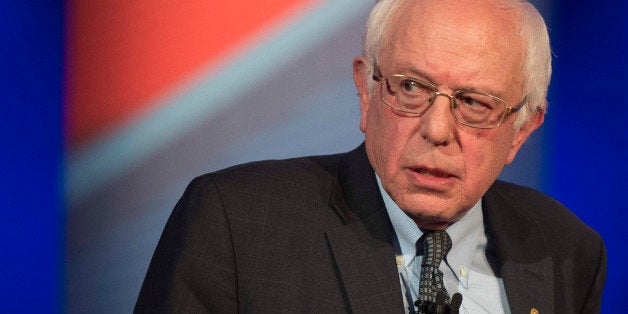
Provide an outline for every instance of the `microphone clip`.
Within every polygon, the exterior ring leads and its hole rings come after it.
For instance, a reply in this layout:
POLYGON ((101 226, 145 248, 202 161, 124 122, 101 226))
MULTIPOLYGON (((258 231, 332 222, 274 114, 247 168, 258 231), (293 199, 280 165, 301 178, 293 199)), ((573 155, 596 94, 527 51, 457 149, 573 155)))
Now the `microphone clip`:
POLYGON ((442 290, 438 290, 435 302, 429 301, 424 301, 418 300, 413 304, 418 308, 418 313, 425 314, 458 314, 462 301, 462 296, 460 293, 456 293, 452 296, 451 303, 447 302, 445 292, 442 290))

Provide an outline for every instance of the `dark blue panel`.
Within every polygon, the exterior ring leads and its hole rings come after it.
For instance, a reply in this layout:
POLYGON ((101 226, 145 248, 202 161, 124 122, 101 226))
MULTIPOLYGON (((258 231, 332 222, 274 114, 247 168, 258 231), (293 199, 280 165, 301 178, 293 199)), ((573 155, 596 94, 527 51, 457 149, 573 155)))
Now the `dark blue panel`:
POLYGON ((56 313, 61 311, 63 225, 61 183, 62 134, 61 130, 62 26, 62 5, 60 1, 1 1, 0 6, 0 98, 3 106, 0 115, 0 127, 2 131, 0 138, 0 163, 2 167, 0 178, 0 247, 2 251, 0 270, 0 313, 56 313))
POLYGON ((627 176, 625 162, 627 157, 626 138, 626 107, 628 100, 626 90, 628 86, 627 71, 628 39, 625 13, 628 7, 624 1, 565 1, 559 1, 555 7, 551 33, 555 58, 555 74, 551 88, 550 107, 547 119, 550 141, 545 151, 552 152, 545 170, 548 175, 545 190, 563 202, 604 237, 608 249, 609 263, 608 275, 603 308, 604 313, 622 313, 628 305, 622 294, 626 292, 625 283, 628 277, 622 267, 628 256, 624 243, 628 235, 626 223, 628 216, 626 203, 628 193, 624 180, 627 176))

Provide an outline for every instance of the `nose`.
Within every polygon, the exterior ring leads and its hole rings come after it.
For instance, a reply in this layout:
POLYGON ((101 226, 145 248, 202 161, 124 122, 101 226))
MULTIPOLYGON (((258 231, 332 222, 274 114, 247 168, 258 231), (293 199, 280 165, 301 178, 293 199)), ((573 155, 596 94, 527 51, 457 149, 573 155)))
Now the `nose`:
POLYGON ((453 98, 447 94, 437 93, 436 92, 434 101, 430 108, 420 116, 420 133, 423 138, 435 145, 447 145, 452 139, 455 126, 455 121, 451 109, 453 105, 453 98))

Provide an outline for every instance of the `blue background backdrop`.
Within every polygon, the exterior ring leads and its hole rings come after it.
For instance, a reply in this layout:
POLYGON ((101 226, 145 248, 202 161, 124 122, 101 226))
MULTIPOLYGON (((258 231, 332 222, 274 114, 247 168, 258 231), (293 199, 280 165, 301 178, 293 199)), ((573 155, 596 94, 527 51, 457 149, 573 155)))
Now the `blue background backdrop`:
MULTIPOLYGON (((0 6, 1 37, 0 98, 4 107, 0 117, 3 174, 0 178, 0 247, 3 251, 0 272, 0 311, 7 313, 130 312, 151 254, 169 212, 189 179, 197 174, 248 160, 347 150, 359 144, 361 135, 357 129, 357 102, 350 78, 350 58, 359 53, 360 30, 369 5, 363 5, 343 24, 332 30, 314 46, 303 50, 292 60, 288 60, 268 77, 281 80, 281 86, 274 86, 271 79, 261 82, 256 94, 234 99, 233 106, 219 110, 160 148, 133 167, 84 196, 70 193, 64 168, 76 167, 68 150, 63 151, 63 6, 62 2, 1 1, 0 6), (285 83, 308 79, 317 86, 302 90, 304 97, 263 92, 281 90, 285 83), (259 109, 283 114, 257 116, 250 121, 245 108, 253 102, 278 105, 259 109), (150 176, 146 169, 169 169, 150 176), (295 68, 310 75, 302 77, 293 73, 295 68), (312 107, 313 103, 336 106, 312 107), (305 66, 303 60, 318 60, 305 66), (329 125, 343 125, 332 130, 329 125)), ((622 312, 628 305, 625 297, 627 276, 622 267, 627 258, 623 240, 628 236, 625 225, 627 220, 626 155, 626 130, 628 30, 627 5, 625 1, 565 1, 536 2, 548 22, 554 55, 554 74, 550 89, 550 107, 545 124, 526 146, 513 166, 506 169, 503 178, 535 187, 560 200, 603 236, 607 244, 609 263, 603 313, 622 312)), ((253 55, 261 55, 273 45, 259 47, 253 55)), ((318 18, 314 14, 303 17, 305 21, 318 18)), ((277 37, 290 38, 289 32, 277 37)), ((230 70, 247 64, 229 66, 230 70)), ((203 87, 204 78, 196 85, 203 87)))

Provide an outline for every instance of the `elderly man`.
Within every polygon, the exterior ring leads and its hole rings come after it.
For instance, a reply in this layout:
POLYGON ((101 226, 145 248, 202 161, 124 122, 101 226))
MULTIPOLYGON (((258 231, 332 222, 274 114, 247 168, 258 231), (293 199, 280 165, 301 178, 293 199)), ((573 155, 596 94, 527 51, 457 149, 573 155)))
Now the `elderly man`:
POLYGON ((202 312, 433 313, 599 313, 607 259, 602 239, 560 204, 539 192, 495 180, 504 166, 511 162, 528 136, 543 123, 551 65, 548 35, 542 18, 530 4, 519 1, 380 0, 372 10, 366 29, 364 55, 353 60, 354 78, 359 93, 361 116, 359 128, 365 133, 365 143, 350 153, 246 164, 199 177, 192 182, 177 205, 159 242, 136 306, 136 312, 202 312))

